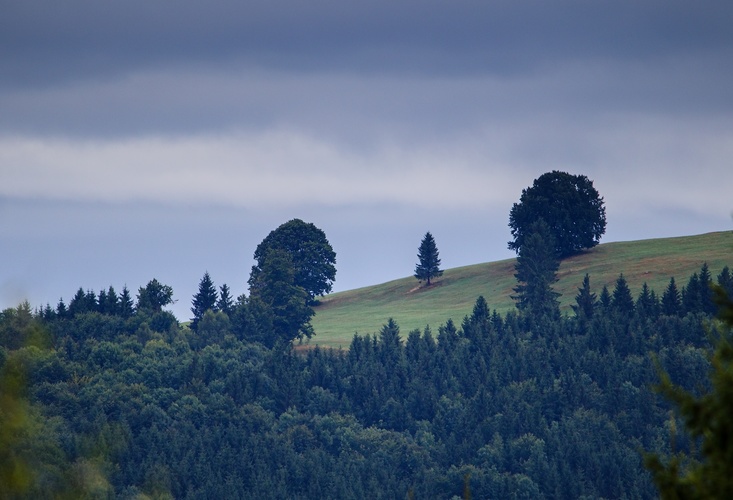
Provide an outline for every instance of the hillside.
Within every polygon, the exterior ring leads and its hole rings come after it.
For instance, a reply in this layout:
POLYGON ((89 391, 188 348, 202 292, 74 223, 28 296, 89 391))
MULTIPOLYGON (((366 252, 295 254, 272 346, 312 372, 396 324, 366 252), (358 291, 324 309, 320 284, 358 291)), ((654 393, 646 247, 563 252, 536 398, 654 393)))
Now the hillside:
MULTIPOLYGON (((311 343, 335 347, 347 347, 356 331, 361 334, 376 333, 391 316, 397 321, 404 336, 411 330, 429 325, 434 331, 449 318, 459 323, 471 310, 477 297, 483 295, 491 308, 502 312, 515 307, 511 297, 516 282, 514 278, 514 258, 500 261, 449 269, 429 288, 421 287, 414 277, 402 278, 382 284, 332 294, 323 298, 312 321, 316 334, 311 343)), ((703 263, 707 262, 714 279, 725 265, 733 266, 733 230, 693 236, 600 244, 592 250, 562 261, 558 275, 559 280, 554 289, 561 293, 561 307, 568 312, 586 272, 590 275, 592 288, 597 295, 605 284, 612 290, 619 273, 623 273, 634 295, 638 294, 645 281, 660 296, 672 276, 683 286, 691 274, 698 271, 703 263)))

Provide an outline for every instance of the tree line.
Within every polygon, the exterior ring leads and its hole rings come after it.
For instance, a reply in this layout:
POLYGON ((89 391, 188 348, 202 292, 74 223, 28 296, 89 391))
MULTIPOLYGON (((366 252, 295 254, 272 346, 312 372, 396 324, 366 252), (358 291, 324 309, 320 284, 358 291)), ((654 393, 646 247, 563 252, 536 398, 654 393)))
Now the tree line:
MULTIPOLYGON (((710 388, 706 383, 712 345, 704 324, 711 321, 707 295, 700 292, 711 273, 706 265, 686 280, 676 311, 665 312, 660 295, 646 287, 629 301, 629 290, 620 274, 615 287, 596 298, 588 286, 591 276, 579 284, 574 315, 533 315, 522 309, 500 314, 479 296, 471 313, 458 322, 448 320, 438 328, 403 332, 392 319, 376 334, 355 334, 347 351, 314 348, 301 351, 282 339, 269 346, 240 329, 233 313, 207 310, 194 331, 157 306, 168 295, 165 287, 153 287, 153 306, 135 307, 132 316, 88 310, 64 316, 31 309, 27 303, 0 313, 0 387, 11 396, 13 420, 4 411, 0 435, 0 477, 26 477, 11 498, 95 495, 127 499, 142 495, 179 498, 230 497, 446 498, 463 495, 466 487, 475 497, 562 498, 597 497, 655 498, 657 491, 639 449, 666 456, 673 448, 699 458, 702 449, 681 432, 670 436, 670 428, 684 429, 684 420, 670 416, 671 405, 651 389, 658 378, 649 351, 677 385, 698 395, 710 388), (9 464, 23 465, 8 473, 9 464)), ((716 275, 719 286, 730 286, 730 271, 726 267, 716 275)))

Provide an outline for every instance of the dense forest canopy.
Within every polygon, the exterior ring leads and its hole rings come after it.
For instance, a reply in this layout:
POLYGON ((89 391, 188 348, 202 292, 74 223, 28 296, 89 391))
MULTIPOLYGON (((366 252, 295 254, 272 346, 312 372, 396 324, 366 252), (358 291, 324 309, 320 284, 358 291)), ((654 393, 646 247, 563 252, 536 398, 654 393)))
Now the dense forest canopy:
POLYGON ((28 303, 0 312, 0 364, 3 411, 0 415, 0 477, 10 498, 94 495, 121 498, 147 496, 182 498, 240 497, 335 498, 449 498, 469 492, 476 498, 656 497, 657 491, 643 464, 640 449, 667 455, 672 448, 697 456, 701 449, 682 432, 685 423, 669 411, 673 406, 650 389, 658 379, 650 352, 677 385, 694 393, 707 390, 711 345, 708 330, 714 305, 708 284, 715 282, 733 294, 730 269, 711 270, 704 266, 691 277, 679 277, 663 291, 645 289, 630 301, 621 273, 614 288, 597 299, 585 280, 579 280, 576 315, 527 315, 522 309, 500 314, 479 296, 472 312, 459 323, 448 320, 438 328, 404 332, 391 320, 375 335, 355 335, 348 350, 301 349, 293 343, 256 330, 266 323, 252 322, 255 312, 248 298, 240 298, 229 313, 222 308, 205 312, 194 331, 158 306, 168 300, 168 288, 156 280, 141 288, 135 304, 128 291, 78 292, 69 303, 33 310, 28 303))

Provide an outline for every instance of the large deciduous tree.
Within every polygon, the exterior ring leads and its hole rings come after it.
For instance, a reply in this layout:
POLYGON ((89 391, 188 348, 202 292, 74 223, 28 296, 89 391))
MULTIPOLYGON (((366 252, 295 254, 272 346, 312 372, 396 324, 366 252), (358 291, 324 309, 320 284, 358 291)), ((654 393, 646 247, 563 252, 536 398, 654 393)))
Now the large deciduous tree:
POLYGON ((509 224, 513 238, 508 244, 509 248, 518 252, 525 243, 530 225, 540 217, 545 220, 555 241, 555 250, 558 258, 563 258, 597 245, 606 228, 606 219, 603 199, 593 186, 593 182, 583 175, 574 175, 558 171, 554 171, 544 174, 535 180, 532 186, 524 189, 519 202, 514 204, 510 212, 509 224))
POLYGON ((414 275, 419 281, 426 281, 428 286, 431 284, 431 278, 441 277, 443 272, 440 268, 441 261, 439 257, 439 253, 434 239, 431 233, 427 232, 421 242, 418 255, 419 262, 417 263, 414 275))
POLYGON ((307 223, 299 219, 293 219, 283 224, 268 234, 255 250, 254 257, 257 263, 253 266, 249 282, 250 287, 254 284, 262 271, 265 258, 271 250, 279 250, 288 253, 292 262, 294 273, 294 284, 302 288, 308 293, 310 303, 314 300, 316 296, 323 295, 331 291, 336 272, 335 264, 336 260, 336 254, 328 241, 324 232, 311 223, 307 223))
POLYGON ((137 309, 140 311, 147 311, 155 313, 163 310, 161 308, 172 303, 173 290, 170 286, 160 283, 157 279, 153 279, 144 287, 140 287, 138 291, 137 302, 137 309))
POLYGON ((308 337, 312 335, 310 320, 314 314, 313 310, 308 304, 308 294, 304 288, 296 284, 295 278, 296 272, 290 255, 286 250, 273 249, 263 256, 262 265, 256 276, 250 277, 250 296, 247 304, 250 309, 259 311, 256 316, 260 317, 257 327, 260 339, 266 346, 271 347, 279 340, 287 343, 297 338, 308 337))

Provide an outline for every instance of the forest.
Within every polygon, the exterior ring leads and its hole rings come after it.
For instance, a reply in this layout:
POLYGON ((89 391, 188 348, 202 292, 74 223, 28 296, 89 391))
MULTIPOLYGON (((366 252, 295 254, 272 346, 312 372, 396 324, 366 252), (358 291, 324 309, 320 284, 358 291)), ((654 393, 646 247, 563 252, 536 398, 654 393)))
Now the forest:
POLYGON ((658 292, 646 288, 633 298, 621 274, 614 288, 596 297, 586 287, 591 277, 578 284, 575 314, 534 316, 520 309, 500 315, 480 296, 471 314, 456 323, 449 319, 438 328, 404 332, 390 319, 376 335, 355 335, 347 350, 305 348, 278 340, 271 347, 249 337, 248 330, 223 311, 205 313, 195 331, 158 306, 166 299, 166 285, 141 288, 135 302, 128 292, 77 293, 68 305, 33 309, 27 302, 0 313, 1 394, 0 463, 5 498, 385 498, 654 498, 658 493, 643 463, 643 451, 699 453, 671 404, 651 388, 659 379, 651 353, 675 383, 697 394, 707 391, 714 307, 709 285, 714 282, 733 294, 733 280, 728 267, 711 273, 705 264, 698 272, 658 292))

